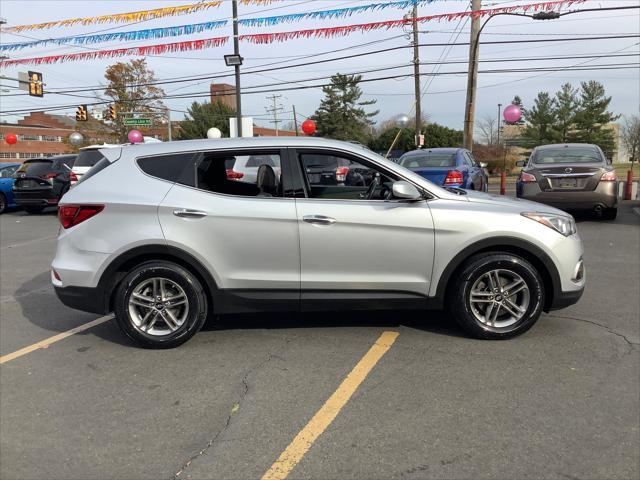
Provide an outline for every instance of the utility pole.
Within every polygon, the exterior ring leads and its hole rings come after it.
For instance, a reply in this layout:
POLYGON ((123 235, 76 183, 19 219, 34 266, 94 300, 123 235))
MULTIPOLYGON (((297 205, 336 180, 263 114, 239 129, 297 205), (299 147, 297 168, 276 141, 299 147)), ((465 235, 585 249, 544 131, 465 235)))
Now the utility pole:
POLYGON ((421 133, 421 99, 420 76, 419 44, 417 19, 418 13, 417 2, 414 2, 412 11, 413 47, 414 79, 415 107, 415 139, 416 147, 420 146, 419 140, 421 133))
POLYGON ((170 111, 168 107, 166 109, 166 114, 168 129, 168 141, 172 142, 172 128, 170 115, 170 111))
MULTIPOLYGON (((473 144, 473 135, 475 112, 475 103, 477 79, 478 67, 478 48, 480 25, 480 16, 472 16, 470 40, 469 53, 468 75, 464 125, 463 138, 464 147, 472 152, 473 144)), ((471 5, 472 11, 477 11, 481 9, 481 0, 472 0, 471 5)))
POLYGON ((295 105, 292 105, 293 115, 294 127, 296 136, 299 136, 298 130, 298 126, 296 112, 295 105))
POLYGON ((235 82, 236 104, 236 129, 238 138, 242 138, 242 123, 241 100, 241 89, 240 68, 241 59, 239 51, 238 15, 238 9, 237 0, 232 0, 233 31, 234 54, 240 61, 236 63, 234 67, 235 71, 235 82))
POLYGON ((275 127, 275 135, 279 137, 279 131, 278 126, 280 122, 278 115, 283 109, 282 105, 277 105, 277 101, 283 96, 274 94, 274 95, 265 98, 272 100, 273 106, 270 108, 266 108, 266 111, 271 114, 273 114, 274 120, 270 123, 274 123, 275 127))

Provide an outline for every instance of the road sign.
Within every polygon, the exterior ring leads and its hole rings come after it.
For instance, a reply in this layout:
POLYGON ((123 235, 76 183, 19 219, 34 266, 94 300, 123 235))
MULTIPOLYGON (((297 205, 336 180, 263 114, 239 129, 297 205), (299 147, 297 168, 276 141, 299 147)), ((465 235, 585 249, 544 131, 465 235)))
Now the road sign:
POLYGON ((152 124, 152 120, 148 118, 125 118, 123 122, 125 126, 151 126, 152 124))

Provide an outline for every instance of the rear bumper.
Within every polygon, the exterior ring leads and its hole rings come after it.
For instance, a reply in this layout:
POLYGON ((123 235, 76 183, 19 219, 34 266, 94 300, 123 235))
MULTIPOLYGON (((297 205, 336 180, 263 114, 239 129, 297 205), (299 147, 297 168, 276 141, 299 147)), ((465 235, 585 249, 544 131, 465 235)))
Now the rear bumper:
POLYGON ((108 300, 106 297, 104 288, 99 286, 94 288, 73 286, 63 287, 54 286, 55 293, 63 304, 71 308, 87 312, 99 314, 104 314, 109 313, 108 300))
POLYGON ((13 193, 14 202, 18 205, 31 206, 36 205, 40 206, 57 205, 61 196, 52 189, 39 189, 30 191, 26 190, 14 190, 13 193))
POLYGON ((617 186, 618 182, 600 182, 594 191, 542 191, 537 183, 527 183, 517 182, 517 197, 532 201, 549 205, 558 208, 566 210, 590 210, 598 206, 605 208, 613 208, 617 207, 617 186))

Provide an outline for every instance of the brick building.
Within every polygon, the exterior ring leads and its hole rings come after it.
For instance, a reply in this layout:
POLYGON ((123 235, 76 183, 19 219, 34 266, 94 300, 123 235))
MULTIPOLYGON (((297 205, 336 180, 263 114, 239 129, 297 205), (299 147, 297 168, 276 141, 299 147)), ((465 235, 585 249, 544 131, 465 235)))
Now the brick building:
POLYGON ((210 86, 210 99, 211 103, 219 101, 230 108, 234 110, 236 109, 236 103, 235 86, 227 84, 216 84, 212 83, 210 86))

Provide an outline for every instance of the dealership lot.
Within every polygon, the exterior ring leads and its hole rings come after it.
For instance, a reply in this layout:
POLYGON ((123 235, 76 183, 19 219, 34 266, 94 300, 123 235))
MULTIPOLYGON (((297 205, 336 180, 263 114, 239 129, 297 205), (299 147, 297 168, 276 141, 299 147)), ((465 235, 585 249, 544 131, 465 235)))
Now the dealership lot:
MULTIPOLYGON (((319 435, 288 478, 638 478, 640 474, 640 381, 637 374, 640 367, 640 217, 632 211, 639 203, 623 202, 616 222, 600 222, 581 217, 578 227, 585 244, 588 284, 581 302, 567 309, 544 315, 528 334, 502 343, 467 339, 445 314, 412 312, 340 313, 325 315, 268 314, 226 317, 210 323, 188 343, 174 350, 152 351, 136 348, 120 332, 112 319, 3 363, 0 369, 0 477, 5 478, 200 478, 261 478, 385 331, 399 334, 331 424, 319 435)), ((58 225, 54 212, 36 216, 15 212, 0 216, 0 355, 4 356, 94 320, 98 317, 66 308, 56 299, 49 282, 49 264, 53 256, 58 225)))

